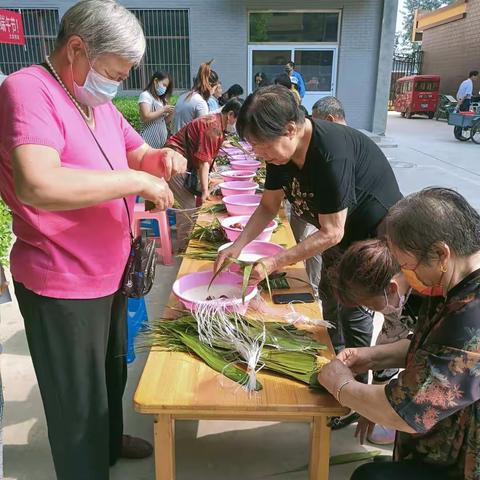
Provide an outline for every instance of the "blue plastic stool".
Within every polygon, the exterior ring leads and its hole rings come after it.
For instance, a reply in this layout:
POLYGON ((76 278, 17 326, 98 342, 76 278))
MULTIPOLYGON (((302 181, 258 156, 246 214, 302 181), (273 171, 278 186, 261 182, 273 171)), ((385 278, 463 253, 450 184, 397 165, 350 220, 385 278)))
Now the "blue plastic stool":
POLYGON ((127 307, 127 322, 128 334, 127 338, 128 340, 127 347, 128 345, 127 354, 127 363, 132 363, 135 359, 135 351, 134 344, 135 338, 141 329, 148 321, 148 317, 145 300, 143 297, 138 299, 129 297, 127 307))

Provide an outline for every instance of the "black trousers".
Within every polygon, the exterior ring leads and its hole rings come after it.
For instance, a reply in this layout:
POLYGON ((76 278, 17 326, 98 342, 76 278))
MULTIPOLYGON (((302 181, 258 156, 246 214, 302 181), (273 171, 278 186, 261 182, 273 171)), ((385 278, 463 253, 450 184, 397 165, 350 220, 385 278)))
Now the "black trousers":
POLYGON ((78 300, 55 299, 38 295, 15 282, 15 292, 25 324, 26 335, 44 406, 52 455, 58 480, 109 480, 109 467, 119 458, 123 429, 122 398, 127 378, 126 355, 127 348, 126 297, 120 293, 96 299, 78 300))
POLYGON ((440 467, 424 463, 411 461, 407 461, 395 462, 392 461, 388 462, 376 462, 363 464, 355 470, 350 480, 445 480, 453 478, 446 475, 444 467, 440 467))

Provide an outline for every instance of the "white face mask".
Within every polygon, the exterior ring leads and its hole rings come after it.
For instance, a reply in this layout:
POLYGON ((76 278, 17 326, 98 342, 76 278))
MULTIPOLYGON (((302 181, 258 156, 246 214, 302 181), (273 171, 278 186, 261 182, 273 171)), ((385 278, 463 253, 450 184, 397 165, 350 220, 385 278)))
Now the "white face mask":
POLYGON ((388 296, 386 290, 384 290, 385 306, 382 310, 381 313, 388 315, 390 315, 395 314, 400 315, 402 311, 407 299, 409 294, 400 296, 397 290, 397 294, 399 297, 399 301, 398 306, 395 306, 389 303, 388 296))
MULTIPOLYGON (((112 100, 116 95, 121 82, 112 80, 105 77, 94 70, 90 63, 90 68, 83 86, 80 86, 73 80, 74 91, 74 95, 79 103, 91 107, 95 107, 108 102, 112 100)), ((73 76, 73 69, 72 71, 72 78, 73 76)))

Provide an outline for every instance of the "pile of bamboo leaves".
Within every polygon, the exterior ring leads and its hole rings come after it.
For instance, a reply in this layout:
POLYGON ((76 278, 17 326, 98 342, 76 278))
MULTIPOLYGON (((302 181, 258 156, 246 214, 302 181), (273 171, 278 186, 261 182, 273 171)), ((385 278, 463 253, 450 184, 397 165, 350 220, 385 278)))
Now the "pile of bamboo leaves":
POLYGON ((196 240, 200 242, 209 243, 213 247, 217 248, 227 242, 228 240, 225 235, 224 231, 218 219, 214 218, 209 224, 196 224, 189 237, 189 241, 196 240))
MULTIPOLYGON (((327 348, 310 337, 306 332, 299 330, 294 326, 282 323, 265 323, 251 320, 238 314, 228 314, 229 328, 239 330, 253 341, 262 337, 262 346, 258 358, 258 370, 270 371, 314 387, 319 387, 316 378, 318 372, 329 360, 320 355, 327 348)), ((202 341, 199 332, 198 314, 184 312, 181 316, 174 320, 159 320, 150 322, 148 329, 142 336, 142 347, 150 347, 155 350, 193 353, 214 370, 228 378, 244 386, 248 385, 249 377, 244 356, 227 341, 218 341, 208 342, 202 341)), ((251 389, 257 391, 263 388, 257 377, 251 389)), ((208 321, 217 321, 214 317, 208 321)))

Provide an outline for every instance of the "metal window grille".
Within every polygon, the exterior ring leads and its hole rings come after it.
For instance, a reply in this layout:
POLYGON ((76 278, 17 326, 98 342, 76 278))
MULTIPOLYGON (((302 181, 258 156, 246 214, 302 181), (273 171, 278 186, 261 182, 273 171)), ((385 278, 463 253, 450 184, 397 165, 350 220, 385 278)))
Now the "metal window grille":
POLYGON ((146 53, 139 67, 131 72, 130 76, 123 84, 123 90, 143 90, 154 72, 161 70, 169 72, 173 78, 175 89, 190 89, 190 54, 188 10, 144 9, 130 9, 136 16, 142 24, 146 38, 146 53))
POLYGON ((52 51, 54 46, 59 24, 59 14, 57 9, 18 9, 6 7, 8 9, 21 12, 26 42, 25 45, 0 44, 0 68, 6 75, 27 66, 43 62, 46 55, 52 51))

